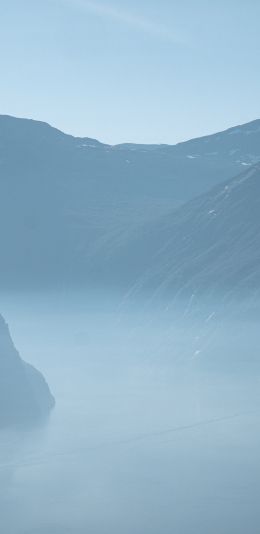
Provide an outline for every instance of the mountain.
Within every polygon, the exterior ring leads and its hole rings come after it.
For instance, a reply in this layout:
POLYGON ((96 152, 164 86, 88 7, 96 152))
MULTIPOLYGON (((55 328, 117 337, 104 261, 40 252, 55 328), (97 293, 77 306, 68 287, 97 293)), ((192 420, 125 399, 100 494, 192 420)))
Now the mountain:
POLYGON ((54 399, 50 392, 48 386, 40 372, 30 365, 22 360, 14 346, 10 335, 8 327, 3 318, 0 315, 0 426, 16 423, 22 423, 38 419, 48 414, 51 409, 54 405, 54 399))
POLYGON ((172 146, 164 145, 141 145, 127 144, 112 146, 87 138, 76 138, 40 122, 0 115, 0 240, 1 246, 0 289, 33 288, 81 284, 95 281, 96 263, 98 256, 103 263, 114 247, 119 248, 137 235, 142 227, 154 222, 222 181, 236 176, 242 169, 252 167, 260 158, 260 120, 255 121, 214 135, 192 140, 172 146))
POLYGON ((122 248, 115 264, 113 256, 109 268, 111 272, 125 272, 125 281, 139 289, 154 290, 164 295, 209 293, 241 295, 246 294, 257 295, 260 287, 260 165, 254 165, 236 177, 226 181, 174 211, 153 224, 147 225, 131 243, 122 248))

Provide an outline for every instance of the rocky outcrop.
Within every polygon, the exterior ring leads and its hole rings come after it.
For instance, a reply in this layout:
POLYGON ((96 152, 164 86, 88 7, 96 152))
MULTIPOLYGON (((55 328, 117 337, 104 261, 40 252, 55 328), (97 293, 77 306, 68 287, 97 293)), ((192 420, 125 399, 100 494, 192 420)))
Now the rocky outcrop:
POLYGON ((47 415, 54 405, 55 401, 44 378, 41 373, 32 366, 26 363, 22 360, 13 343, 10 335, 8 326, 0 315, 0 426, 3 426, 15 423, 21 423, 42 418, 47 415))

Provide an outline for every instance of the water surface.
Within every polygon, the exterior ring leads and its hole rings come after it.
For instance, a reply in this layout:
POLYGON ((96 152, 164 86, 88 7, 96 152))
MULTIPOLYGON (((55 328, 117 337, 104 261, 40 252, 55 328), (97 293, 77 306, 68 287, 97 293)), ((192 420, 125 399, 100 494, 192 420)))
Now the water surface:
POLYGON ((238 325, 231 321, 210 329, 189 316, 174 312, 149 310, 139 305, 129 307, 114 298, 89 295, 37 296, 3 296, 1 311, 10 324, 13 339, 22 356, 43 371, 56 397, 56 407, 45 425, 0 431, 0 512, 1 532, 8 534, 145 534, 209 534, 256 533, 260 526, 259 500, 260 496, 259 458, 260 436, 260 402, 258 369, 252 354, 257 352, 257 326, 253 321, 248 324, 243 340, 248 339, 248 346, 244 346, 238 325), (208 366, 208 357, 214 361, 219 354, 219 365, 208 366), (240 333, 236 342, 234 332, 240 333), (229 359, 232 365, 222 364, 229 359))

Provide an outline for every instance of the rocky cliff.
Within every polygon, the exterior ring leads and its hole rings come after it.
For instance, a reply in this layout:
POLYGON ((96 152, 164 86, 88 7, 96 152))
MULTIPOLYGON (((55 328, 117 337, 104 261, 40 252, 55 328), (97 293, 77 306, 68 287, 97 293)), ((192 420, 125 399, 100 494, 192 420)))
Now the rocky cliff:
POLYGON ((47 415, 54 405, 54 399, 44 378, 41 373, 32 366, 22 360, 13 343, 10 335, 8 326, 0 315, 0 426, 15 423, 21 423, 31 420, 36 420, 47 415))

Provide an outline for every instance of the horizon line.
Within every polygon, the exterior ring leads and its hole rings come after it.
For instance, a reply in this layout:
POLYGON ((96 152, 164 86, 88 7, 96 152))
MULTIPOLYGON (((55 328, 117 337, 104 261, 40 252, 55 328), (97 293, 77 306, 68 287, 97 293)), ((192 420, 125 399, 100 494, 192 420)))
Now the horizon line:
POLYGON ((114 147, 122 146, 126 145, 145 146, 164 146, 173 147, 188 142, 206 138, 233 130, 237 128, 245 126, 256 122, 260 122, 260 117, 246 122, 236 124, 232 126, 203 135, 200 135, 193 137, 174 143, 159 143, 161 142, 153 143, 143 143, 131 141, 127 141, 116 143, 109 143, 102 141, 95 137, 83 136, 76 135, 63 130, 59 127, 52 124, 46 121, 29 117, 13 115, 6 113, 0 113, 0 119, 5 117, 10 119, 33 122, 41 124, 46 125, 50 128, 56 130, 64 135, 71 137, 75 139, 87 139, 95 141, 100 144, 105 146, 114 147))

